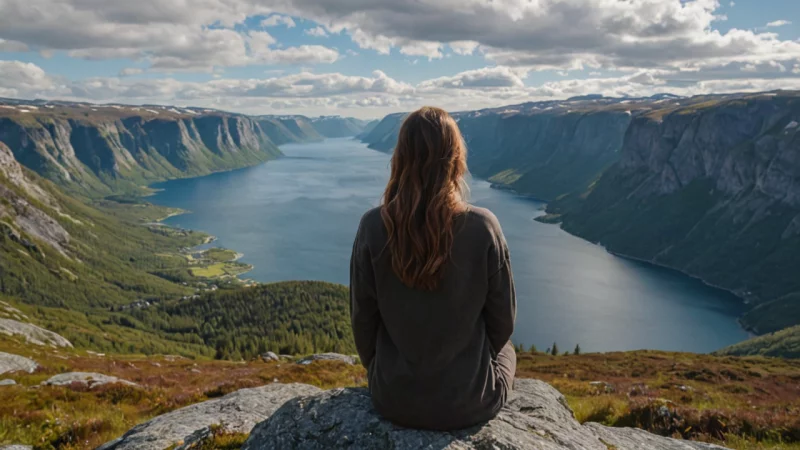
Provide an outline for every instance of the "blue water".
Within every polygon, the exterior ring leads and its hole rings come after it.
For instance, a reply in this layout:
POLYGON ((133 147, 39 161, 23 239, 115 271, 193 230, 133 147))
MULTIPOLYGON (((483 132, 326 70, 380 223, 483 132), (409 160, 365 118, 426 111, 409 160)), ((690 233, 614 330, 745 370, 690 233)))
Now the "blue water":
MULTIPOLYGON (((499 217, 510 248, 518 295, 518 315, 514 341, 544 349, 556 341, 561 349, 572 349, 578 342, 584 351, 651 349, 708 352, 744 340, 749 336, 735 321, 745 306, 735 297, 679 273, 610 255, 604 249, 563 232, 559 227, 531 220, 542 212, 542 203, 490 188, 485 181, 471 180, 471 202, 490 209, 499 217)), ((339 139, 318 143, 282 146, 286 157, 255 167, 198 178, 171 181, 154 186, 163 190, 150 199, 155 203, 187 209, 193 213, 169 218, 167 224, 204 231, 218 237, 217 244, 244 253, 242 261, 256 266, 246 277, 265 282, 306 278, 347 284, 351 244, 362 212, 377 204, 388 176, 389 156, 369 149, 353 140, 339 139)))

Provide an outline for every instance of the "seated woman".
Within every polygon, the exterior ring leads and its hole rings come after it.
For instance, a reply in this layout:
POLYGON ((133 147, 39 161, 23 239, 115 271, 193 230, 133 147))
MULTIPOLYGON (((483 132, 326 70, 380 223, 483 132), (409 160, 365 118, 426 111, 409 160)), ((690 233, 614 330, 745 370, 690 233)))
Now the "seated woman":
POLYGON ((396 424, 408 427, 441 430, 459 429, 493 418, 504 405, 511 390, 516 366, 516 355, 509 339, 513 331, 516 309, 515 291, 507 246, 497 218, 490 211, 466 204, 466 148, 457 125, 450 115, 441 109, 425 107, 409 115, 402 126, 391 163, 391 174, 381 206, 369 211, 363 216, 355 239, 351 261, 351 317, 356 346, 362 362, 368 370, 368 383, 374 406, 379 413, 396 424))

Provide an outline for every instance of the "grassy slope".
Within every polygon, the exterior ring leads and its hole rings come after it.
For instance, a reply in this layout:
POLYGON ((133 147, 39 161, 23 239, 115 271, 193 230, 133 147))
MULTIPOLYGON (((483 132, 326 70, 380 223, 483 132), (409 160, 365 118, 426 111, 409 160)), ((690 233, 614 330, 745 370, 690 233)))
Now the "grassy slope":
POLYGON ((716 353, 723 355, 757 355, 775 357, 796 358, 800 358, 800 325, 772 333, 754 338, 748 340, 725 348, 716 353))
MULTIPOLYGON (((236 278, 210 279, 219 264, 237 273, 246 266, 231 261, 237 254, 229 250, 215 249, 204 252, 187 252, 181 249, 207 241, 208 236, 202 233, 160 226, 144 226, 140 224, 171 214, 173 210, 133 201, 123 203, 104 200, 92 207, 64 194, 52 184, 29 172, 27 176, 51 194, 60 212, 38 202, 17 189, 16 193, 56 220, 71 235, 66 257, 42 242, 31 248, 0 233, 0 297, 26 313, 34 323, 61 334, 80 348, 119 353, 170 353, 201 357, 249 355, 261 348, 291 351, 323 351, 348 348, 349 334, 341 330, 346 321, 341 313, 347 302, 343 287, 319 283, 272 285, 253 289, 236 287, 241 283, 236 278), (237 345, 226 345, 221 327, 213 327, 215 318, 226 317, 230 329, 245 319, 247 312, 223 305, 222 301, 240 302, 252 310, 269 307, 276 310, 276 320, 285 318, 281 313, 294 314, 310 300, 316 304, 284 323, 282 334, 276 321, 266 333, 263 324, 248 330, 236 329, 237 345), (203 311, 188 307, 192 301, 205 302, 209 307, 203 311), (191 276, 192 270, 200 270, 202 277, 191 276), (322 314, 329 314, 324 324, 318 320, 322 314), (318 305, 325 305, 326 311, 313 309, 318 305), (268 303, 279 298, 280 304, 268 303), (210 293, 218 286, 221 292, 210 293), (234 313, 245 314, 235 318, 234 313)), ((17 188, 0 176, 0 181, 13 189, 17 188)), ((25 235, 26 239, 37 242, 34 237, 25 235)))
MULTIPOLYGON (((580 421, 595 421, 617 426, 638 426, 661 434, 723 443, 737 449, 800 449, 800 362, 753 357, 743 358, 647 351, 635 352, 557 356, 524 353, 519 355, 518 377, 543 379, 564 393, 580 421), (654 412, 663 406, 670 412, 667 420, 654 412), (608 383, 608 387, 591 385, 594 380, 608 383)), ((97 356, 77 350, 56 350, 19 344, 13 339, 1 338, 0 350, 32 357, 44 366, 35 373, 10 375, 19 385, 0 389, 0 442, 23 442, 47 448, 88 449, 118 436, 137 423, 186 405, 222 395, 238 389, 273 382, 302 382, 325 388, 341 386, 364 386, 366 381, 364 368, 336 362, 317 362, 307 366, 283 362, 265 363, 254 359, 245 363, 155 356, 97 356), (32 388, 50 376, 67 370, 105 373, 139 383, 141 387, 109 386, 90 390, 62 387, 32 388)))

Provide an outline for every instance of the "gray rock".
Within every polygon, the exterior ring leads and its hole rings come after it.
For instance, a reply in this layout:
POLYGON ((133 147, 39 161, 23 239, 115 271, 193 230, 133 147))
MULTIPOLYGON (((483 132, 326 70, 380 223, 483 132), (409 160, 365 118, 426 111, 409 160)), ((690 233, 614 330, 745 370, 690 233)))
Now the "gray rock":
POLYGON ((15 385, 17 384, 15 380, 9 379, 2 379, 4 380, 0 380, 0 386, 6 386, 15 385))
POLYGON ((704 443, 691 441, 679 440, 658 436, 640 429, 632 428, 614 428, 605 426, 595 423, 588 423, 583 426, 591 431, 591 432, 608 445, 613 446, 620 450, 632 449, 673 450, 724 450, 725 447, 704 443))
POLYGON ((28 358, 17 355, 1 352, 0 353, 0 374, 21 371, 31 373, 36 370, 39 366, 36 362, 28 358))
POLYGON ((0 450, 33 450, 33 447, 29 445, 13 444, 11 445, 0 445, 0 450))
POLYGON ((278 355, 277 355, 273 352, 267 352, 261 355, 261 359, 265 362, 275 361, 279 361, 280 359, 278 355))
POLYGON ((359 388, 336 389, 312 396, 293 399, 277 410, 268 420, 256 425, 242 450, 359 448, 364 450, 392 448, 398 450, 408 449, 451 450, 480 449, 541 449, 608 450, 608 444, 616 445, 618 450, 680 450, 721 448, 660 437, 641 431, 625 429, 616 430, 597 425, 583 426, 576 421, 562 394, 541 380, 516 380, 514 391, 507 405, 496 418, 484 424, 458 431, 444 432, 404 429, 384 420, 374 411, 368 392, 359 388))
POLYGON ((69 372, 56 375, 47 380, 42 383, 43 385, 62 386, 69 385, 73 383, 79 383, 87 385, 91 388, 111 383, 119 383, 137 387, 137 384, 123 379, 98 373, 76 372, 69 372))
POLYGON ((72 347, 72 343, 65 338, 53 332, 29 323, 21 322, 16 320, 4 318, 0 318, 0 333, 11 336, 16 335, 21 336, 29 343, 39 345, 50 345, 58 347, 72 347))
POLYGON ((297 362, 298 364, 307 365, 314 361, 323 360, 339 361, 343 362, 347 364, 354 365, 356 361, 356 358, 352 356, 335 353, 323 353, 309 356, 301 359, 297 362))
POLYGON ((220 398, 185 407, 157 417, 131 429, 120 438, 103 445, 97 450, 161 450, 177 443, 194 442, 207 434, 207 429, 213 425, 222 425, 227 431, 248 433, 256 423, 263 421, 288 400, 300 396, 308 396, 321 392, 317 387, 301 384, 271 384, 262 387, 240 390, 220 398))

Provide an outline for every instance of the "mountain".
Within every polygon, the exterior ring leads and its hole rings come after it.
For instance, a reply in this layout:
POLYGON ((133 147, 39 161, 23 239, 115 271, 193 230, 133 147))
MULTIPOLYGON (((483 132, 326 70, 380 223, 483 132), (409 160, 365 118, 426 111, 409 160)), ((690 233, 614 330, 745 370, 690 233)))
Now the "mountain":
POLYGON ((255 118, 269 138, 277 145, 282 145, 286 143, 309 142, 321 141, 325 138, 314 127, 309 118, 302 116, 275 116, 268 115, 264 116, 256 116, 255 118))
POLYGON ((73 192, 92 197, 122 193, 142 193, 144 185, 171 178, 197 176, 257 164, 276 157, 281 154, 253 118, 211 110, 157 106, 98 105, 60 102, 29 104, 5 101, 0 103, 0 141, 10 148, 20 163, 73 192))
POLYGON ((381 121, 376 119, 368 122, 364 125, 363 130, 357 135, 356 136, 357 139, 362 140, 372 132, 377 126, 380 122, 381 121))
POLYGON ((338 116, 322 116, 311 119, 311 124, 318 133, 328 138, 338 138, 355 136, 361 133, 369 123, 368 121, 352 118, 346 118, 338 116))
MULTIPOLYGON (((800 281, 795 268, 800 266, 800 92, 719 95, 684 98, 664 94, 646 98, 613 98, 585 96, 563 101, 536 102, 483 110, 454 113, 467 143, 470 172, 493 183, 494 187, 508 189, 550 202, 544 221, 561 223, 565 230, 606 247, 612 252, 674 268, 734 292, 753 306, 741 321, 756 333, 770 332, 800 323, 800 281)), ((363 140, 373 149, 389 152, 393 148, 405 114, 387 115, 363 140)))
POLYGON ((24 327, 37 325, 63 336, 77 348, 120 353, 169 353, 190 356, 221 357, 254 356, 262 348, 293 353, 352 349, 346 310, 346 287, 324 283, 279 283, 257 287, 241 287, 245 283, 224 274, 246 271, 248 266, 235 262, 236 252, 220 249, 188 250, 211 239, 203 233, 161 226, 151 222, 181 211, 127 198, 79 200, 19 163, 10 147, 0 141, 0 302, 27 315, 32 322, 24 327), (247 325, 254 316, 260 320, 247 325))
POLYGON ((800 258, 800 92, 770 93, 706 98, 703 102, 654 111, 634 118, 626 133, 619 162, 607 170, 589 190, 552 202, 547 211, 560 220, 565 230, 606 247, 613 252, 677 269, 735 293, 754 306, 741 320, 758 334, 800 324, 800 279, 797 275, 800 258))
POLYGON ((756 337, 734 345, 725 348, 714 353, 720 355, 751 356, 764 356, 786 358, 800 358, 800 325, 791 327, 772 333, 756 337))
POLYGON ((269 138, 277 145, 293 142, 307 142, 320 141, 326 138, 338 138, 355 136, 363 132, 371 122, 359 119, 336 116, 323 116, 311 118, 299 115, 262 115, 255 118, 269 138))

